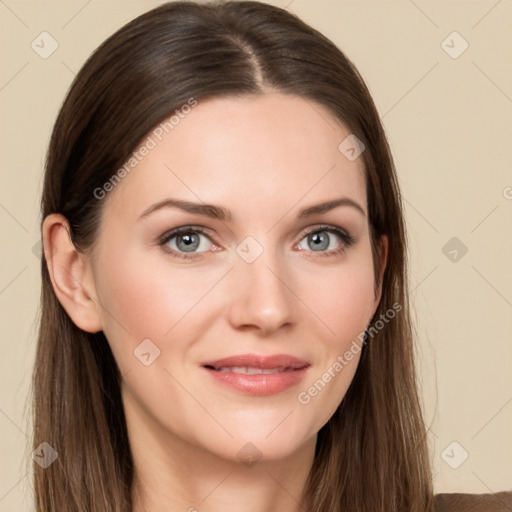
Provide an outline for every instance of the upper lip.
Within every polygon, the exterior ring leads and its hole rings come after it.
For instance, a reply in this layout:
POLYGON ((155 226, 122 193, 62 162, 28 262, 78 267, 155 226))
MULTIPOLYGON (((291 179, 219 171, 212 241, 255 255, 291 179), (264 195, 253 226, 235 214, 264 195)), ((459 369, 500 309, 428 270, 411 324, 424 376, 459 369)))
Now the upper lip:
POLYGON ((208 361, 201 364, 204 366, 209 366, 217 368, 224 367, 248 367, 265 369, 282 368, 300 369, 310 365, 308 362, 293 356, 284 354, 267 355, 247 354, 241 354, 220 359, 208 361))

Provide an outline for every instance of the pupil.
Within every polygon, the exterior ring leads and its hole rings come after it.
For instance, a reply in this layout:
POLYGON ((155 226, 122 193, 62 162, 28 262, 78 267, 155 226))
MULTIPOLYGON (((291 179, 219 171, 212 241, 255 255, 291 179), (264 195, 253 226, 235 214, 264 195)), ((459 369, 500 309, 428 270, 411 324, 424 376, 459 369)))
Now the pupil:
POLYGON ((198 244, 198 240, 196 238, 195 242, 192 237, 197 236, 194 234, 184 234, 186 235, 181 235, 179 238, 180 241, 184 242, 185 246, 185 249, 190 253, 190 249, 194 249, 197 248, 198 244))
POLYGON ((314 247, 322 249, 324 249, 328 247, 328 241, 326 236, 318 233, 314 233, 316 234, 311 235, 312 240, 314 240, 314 247), (318 243, 315 242, 320 242, 318 243))

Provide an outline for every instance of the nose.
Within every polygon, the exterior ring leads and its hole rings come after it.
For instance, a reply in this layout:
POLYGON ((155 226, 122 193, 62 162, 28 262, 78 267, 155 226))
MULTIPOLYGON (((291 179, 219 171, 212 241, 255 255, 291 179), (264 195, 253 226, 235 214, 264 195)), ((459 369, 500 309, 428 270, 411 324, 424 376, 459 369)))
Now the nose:
POLYGON ((237 258, 234 269, 230 274, 229 295, 230 299, 229 320, 234 329, 253 330, 261 336, 267 336, 281 329, 289 328, 297 321, 299 301, 295 294, 291 274, 282 261, 273 255, 270 250, 266 250, 254 261, 249 263, 242 258, 237 258))

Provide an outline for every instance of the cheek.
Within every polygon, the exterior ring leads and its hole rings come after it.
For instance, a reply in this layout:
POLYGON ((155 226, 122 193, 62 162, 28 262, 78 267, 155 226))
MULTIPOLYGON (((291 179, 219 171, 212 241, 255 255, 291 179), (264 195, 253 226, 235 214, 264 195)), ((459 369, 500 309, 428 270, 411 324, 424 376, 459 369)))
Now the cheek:
POLYGON ((108 247, 103 247, 97 261, 96 289, 101 308, 104 331, 114 351, 131 351, 143 340, 157 338, 170 328, 174 322, 174 317, 179 314, 180 304, 175 288, 180 286, 182 294, 190 293, 177 282, 170 286, 158 267, 148 264, 147 257, 134 250, 130 250, 130 245, 112 239, 108 247))
POLYGON ((337 267, 318 269, 308 277, 311 284, 309 288, 304 287, 306 281, 301 281, 302 296, 312 313, 311 318, 318 322, 319 327, 313 331, 317 333, 317 340, 322 340, 318 347, 323 353, 320 363, 301 390, 304 394, 298 397, 301 404, 310 404, 311 410, 315 409, 315 427, 320 428, 334 412, 345 394, 352 381, 359 362, 364 332, 373 314, 374 303, 374 281, 370 246, 353 254, 337 267))
POLYGON ((324 339, 329 340, 329 345, 342 349, 344 345, 366 328, 368 322, 373 314, 374 302, 374 280, 371 256, 369 250, 351 254, 350 258, 333 267, 310 266, 309 269, 301 269, 302 276, 300 280, 301 290, 299 296, 304 298, 304 302, 322 325, 326 334, 324 339))
POLYGON ((104 249, 98 258, 97 266, 98 270, 96 290, 101 307, 101 311, 105 334, 120 365, 124 362, 130 366, 133 362, 133 351, 144 339, 150 339, 163 352, 172 347, 173 356, 179 358, 186 341, 192 318, 200 312, 208 318, 211 313, 208 309, 209 301, 202 299, 219 279, 220 273, 211 269, 200 269, 170 262, 163 256, 155 254, 157 250, 125 249, 115 251, 119 247, 130 247, 129 243, 117 241, 104 249))
POLYGON ((335 277, 332 272, 329 279, 317 279, 318 291, 309 294, 308 299, 315 314, 312 318, 318 317, 322 325, 317 329, 319 343, 317 352, 322 354, 318 364, 298 392, 297 400, 300 405, 300 415, 309 432, 318 432, 328 421, 335 412, 352 382, 360 359, 364 332, 372 315, 373 293, 373 276, 365 264, 341 268, 335 277))

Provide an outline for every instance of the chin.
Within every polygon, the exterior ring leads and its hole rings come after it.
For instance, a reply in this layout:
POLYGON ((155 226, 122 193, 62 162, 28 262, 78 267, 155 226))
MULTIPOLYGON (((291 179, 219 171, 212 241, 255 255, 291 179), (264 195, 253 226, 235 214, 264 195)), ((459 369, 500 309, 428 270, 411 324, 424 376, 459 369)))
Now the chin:
MULTIPOLYGON (((220 435, 207 443, 209 451, 227 460, 244 464, 248 467, 252 467, 257 462, 266 462, 284 460, 311 445, 316 443, 316 432, 308 435, 305 431, 299 432, 294 429, 295 425, 283 425, 289 420, 286 420, 272 432, 267 425, 254 425, 250 428, 236 429, 232 428, 229 432, 233 435, 233 439, 228 439, 225 435, 220 443, 220 435)), ((290 414, 290 421, 294 414, 290 414)))

